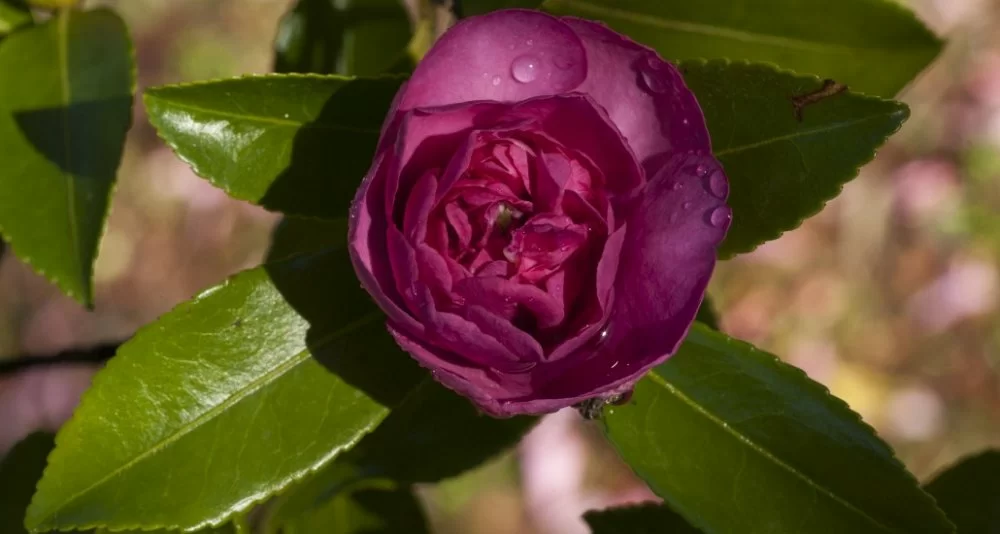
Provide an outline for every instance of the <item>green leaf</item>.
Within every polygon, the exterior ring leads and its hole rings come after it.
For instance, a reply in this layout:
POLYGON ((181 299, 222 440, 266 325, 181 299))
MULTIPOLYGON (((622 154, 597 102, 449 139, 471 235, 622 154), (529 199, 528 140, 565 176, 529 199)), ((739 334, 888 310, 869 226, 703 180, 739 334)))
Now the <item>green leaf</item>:
POLYGON ((425 382, 411 393, 374 432, 365 437, 360 444, 315 476, 281 496, 273 506, 269 523, 274 530, 307 513, 326 497, 351 484, 374 478, 404 483, 431 483, 459 475, 484 463, 515 444, 537 422, 537 418, 523 416, 504 419, 495 419, 481 414, 470 402, 435 382, 425 382))
POLYGON ((959 534, 994 534, 1000 531, 1000 451, 992 450, 964 459, 937 476, 924 489, 933 496, 952 522, 956 525, 959 534))
POLYGON ((391 69, 406 53, 406 47, 411 37, 410 21, 402 3, 398 0, 300 0, 280 21, 275 42, 275 72, 288 72, 369 76, 383 73, 391 69))
POLYGON ((3 168, 0 172, 0 232, 20 257, 78 301, 90 306, 93 296, 93 266, 104 225, 127 130, 130 126, 134 73, 131 47, 124 22, 111 11, 101 9, 87 12, 61 11, 44 24, 18 31, 0 42, 0 72, 18 74, 0 76, 0 144, 3 148, 3 168))
POLYGON ((371 165, 382 122, 403 79, 398 77, 368 79, 332 76, 298 75, 267 75, 162 87, 147 90, 144 98, 150 119, 160 135, 194 171, 233 197, 289 214, 327 218, 345 217, 358 185, 371 165))
POLYGON ((902 103, 864 96, 845 91, 802 106, 799 121, 792 98, 812 93, 824 86, 816 77, 800 76, 762 64, 732 63, 725 61, 692 61, 679 64, 688 85, 695 94, 704 112, 713 143, 713 152, 723 165, 730 180, 729 204, 733 210, 733 222, 718 254, 724 258, 745 252, 796 227, 839 193, 843 185, 857 175, 859 167, 872 159, 876 150, 909 116, 908 108, 902 103))
POLYGON ((861 92, 891 97, 918 74, 940 51, 942 43, 905 8, 890 0, 842 0, 834 2, 813 2, 798 0, 707 0, 696 2, 653 0, 547 0, 542 8, 554 13, 604 21, 614 29, 657 50, 665 59, 674 60, 723 58, 773 63, 798 72, 833 79, 861 92))
POLYGON ((544 0, 461 0, 462 14, 464 17, 484 14, 496 10, 517 8, 526 9, 533 9, 537 8, 542 4, 544 0))
POLYGON ((28 25, 32 22, 32 16, 25 3, 20 0, 0 0, 0 39, 4 35, 9 33, 21 27, 28 25))
POLYGON ((616 508, 600 511, 592 511, 585 514, 584 519, 591 528, 593 534, 700 534, 700 531, 689 524, 678 514, 666 506, 648 504, 637 506, 616 508))
POLYGON ((950 533, 955 531, 931 499, 898 461, 889 447, 843 403, 799 370, 749 346, 696 323, 678 353, 639 382, 628 405, 606 407, 605 432, 627 462, 675 510, 706 533, 739 533, 806 532, 811 534, 920 533, 950 533))
POLYGON ((286 259, 299 255, 316 252, 332 247, 342 247, 346 245, 347 233, 347 219, 323 220, 285 216, 275 227, 272 236, 272 242, 267 257, 268 263, 286 259))
POLYGON ((707 294, 698 310, 695 320, 715 330, 719 330, 719 318, 717 310, 711 298, 707 294))
POLYGON ((356 280, 346 250, 334 249, 292 258, 247 271, 181 305, 135 335, 96 377, 73 417, 58 434, 56 447, 28 513, 28 526, 37 531, 103 526, 112 529, 194 529, 217 525, 324 467, 375 427, 427 374, 398 349, 385 329, 383 317, 356 280))
POLYGON ((7 453, 0 463, 0 532, 7 534, 27 533, 23 525, 26 511, 37 483, 41 477, 46 464, 47 457, 53 447, 53 436, 49 434, 36 433, 23 440, 7 453))
POLYGON ((282 526, 281 534, 308 534, 325 533, 348 534, 428 534, 427 522, 419 503, 409 488, 389 481, 365 481, 346 488, 341 488, 323 503, 282 526))

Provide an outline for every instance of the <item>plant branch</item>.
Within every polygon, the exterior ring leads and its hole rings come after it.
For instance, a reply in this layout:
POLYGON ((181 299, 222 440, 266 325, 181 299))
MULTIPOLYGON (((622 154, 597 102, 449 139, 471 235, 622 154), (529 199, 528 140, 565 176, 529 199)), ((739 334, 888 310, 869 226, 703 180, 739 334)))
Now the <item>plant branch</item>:
POLYGON ((72 349, 49 356, 38 355, 34 356, 19 355, 9 359, 0 359, 0 376, 9 375, 34 368, 40 368, 65 364, 104 363, 113 356, 122 343, 108 343, 84 349, 72 349))

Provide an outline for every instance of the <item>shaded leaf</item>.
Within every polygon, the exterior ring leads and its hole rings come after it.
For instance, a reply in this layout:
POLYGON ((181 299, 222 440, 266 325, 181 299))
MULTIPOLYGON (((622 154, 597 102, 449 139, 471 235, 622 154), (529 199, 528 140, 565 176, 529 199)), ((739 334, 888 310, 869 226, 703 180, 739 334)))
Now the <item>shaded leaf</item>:
POLYGON ((411 37, 410 22, 402 3, 398 0, 299 0, 280 22, 275 43, 275 72, 288 72, 369 76, 383 73, 390 70, 406 55, 405 51, 411 37))
POLYGON ((992 450, 963 459, 935 477, 925 488, 937 501, 940 507, 957 527, 959 534, 994 534, 1000 531, 1000 451, 992 450))
POLYGON ((194 529, 220 523, 325 466, 372 429, 427 375, 393 343, 384 326, 384 319, 357 282, 345 249, 334 249, 295 257, 245 272, 183 304, 137 333, 95 378, 74 415, 57 436, 57 447, 28 512, 28 524, 37 531, 104 526, 112 530, 132 528, 194 529))
POLYGON ((52 434, 36 433, 24 439, 8 452, 0 461, 0 532, 7 534, 28 533, 23 525, 25 514, 33 493, 46 465, 46 458, 54 446, 52 434))
POLYGON ((55 283, 69 296, 90 306, 93 295, 93 266, 128 128, 130 124, 134 77, 131 47, 124 22, 111 11, 101 9, 87 12, 61 11, 46 23, 16 32, 0 42, 0 72, 18 74, 0 77, 0 144, 3 148, 4 166, 0 174, 0 231, 19 257, 55 283))
POLYGON ((32 22, 32 16, 25 3, 21 0, 0 0, 0 38, 9 33, 32 22))
POLYGON ((289 214, 329 218, 345 217, 357 188, 371 164, 382 122, 403 79, 396 77, 368 79, 333 76, 299 75, 268 75, 161 87, 148 90, 144 98, 150 119, 160 135, 194 171, 233 197, 289 214))
POLYGON ((409 487, 386 481, 366 481, 339 490, 322 504, 283 524, 281 534, 307 534, 326 533, 349 534, 429 534, 426 519, 420 506, 409 487))
POLYGON ((699 530, 689 524, 678 514, 666 506, 662 505, 647 504, 645 505, 615 508, 599 511, 591 511, 584 514, 584 519, 591 528, 593 534, 701 534, 699 530))
POLYGON ((514 445, 537 422, 537 418, 524 416, 502 419, 496 419, 483 415, 466 399, 436 383, 428 381, 413 390, 377 429, 363 439, 359 445, 313 477, 279 497, 271 509, 269 524, 275 529, 304 515, 344 487, 370 479, 389 480, 405 484, 438 482, 477 467, 514 445))
POLYGON ((462 14, 464 17, 484 14, 495 10, 516 8, 529 9, 538 8, 543 2, 543 0, 461 0, 462 14))
POLYGON ((72 7, 80 4, 82 0, 28 0, 31 5, 35 7, 48 8, 61 8, 72 7))
POLYGON ((872 159, 876 150, 910 115, 903 103, 864 96, 844 91, 803 106, 798 120, 792 98, 814 92, 824 85, 815 77, 796 75, 761 64, 691 61, 680 65, 686 81, 701 105, 712 137, 713 151, 723 165, 730 180, 729 204, 733 210, 732 225, 719 251, 722 258, 749 251, 797 226, 806 218, 818 212, 827 201, 838 195, 843 185, 857 175, 859 167, 872 159))
POLYGON ((616 30, 655 49, 667 60, 710 59, 722 58, 773 63, 800 73, 835 79, 859 92, 891 97, 918 74, 941 51, 941 42, 903 6, 887 0, 843 0, 835 2, 808 2, 799 0, 707 0, 696 2, 682 2, 658 0, 547 0, 542 8, 556 14, 601 20, 616 30))
POLYGON ((267 262, 275 262, 306 253, 317 252, 330 247, 341 247, 346 246, 348 224, 346 219, 323 220, 284 216, 276 226, 272 234, 272 240, 267 257, 267 262))
POLYGON ((719 318, 718 313, 711 298, 707 294, 698 310, 695 320, 715 330, 719 330, 719 318))
POLYGON ((894 456, 890 448, 843 403, 799 370, 749 346, 696 323, 678 353, 639 382, 628 405, 606 407, 604 421, 606 433, 626 461, 650 486, 693 525, 709 533, 807 532, 811 534, 918 533, 949 533, 955 531, 935 504, 894 456))

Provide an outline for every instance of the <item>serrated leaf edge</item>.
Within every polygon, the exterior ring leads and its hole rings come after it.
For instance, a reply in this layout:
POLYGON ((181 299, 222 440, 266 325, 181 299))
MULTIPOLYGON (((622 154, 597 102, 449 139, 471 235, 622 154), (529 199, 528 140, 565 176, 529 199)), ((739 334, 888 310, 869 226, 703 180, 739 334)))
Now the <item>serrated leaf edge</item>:
MULTIPOLYGON (((879 117, 892 117, 897 114, 901 115, 899 122, 872 149, 871 154, 862 159, 846 174, 847 178, 839 183, 835 192, 829 198, 823 199, 814 207, 809 209, 794 225, 776 232, 769 232, 758 236, 759 242, 748 247, 727 248, 725 240, 720 245, 719 260, 727 260, 739 255, 754 251, 760 246, 798 228, 807 220, 822 211, 828 203, 837 198, 842 192, 845 186, 859 176, 861 168, 873 161, 876 157, 878 152, 885 144, 902 126, 910 116, 909 108, 905 103, 848 89, 846 93, 862 100, 897 105, 896 111, 883 115, 872 115, 845 125, 841 124, 836 127, 847 127, 879 117)), ((774 71, 779 74, 812 81, 818 84, 823 82, 820 77, 810 74, 802 74, 769 62, 720 59, 688 59, 675 63, 683 74, 687 66, 705 67, 716 65, 745 67, 749 69, 774 71)), ((717 159, 735 150, 717 152, 713 149, 712 153, 717 159)), ((818 133, 826 130, 815 130, 806 134, 818 133)), ((775 140, 771 139, 758 146, 763 146, 775 140)), ((741 150, 755 147, 737 147, 741 150)))
MULTIPOLYGON (((898 458, 893 449, 879 437, 875 429, 869 424, 843 400, 836 396, 824 385, 811 379, 802 369, 787 363, 771 353, 758 349, 751 344, 712 330, 703 325, 696 325, 709 336, 717 337, 727 345, 743 345, 752 353, 758 353, 774 364, 775 370, 780 373, 795 377, 808 385, 834 406, 839 407, 852 422, 857 424, 882 444, 889 453, 887 459, 917 491, 925 496, 930 507, 941 522, 941 526, 950 526, 950 532, 954 534, 956 528, 938 506, 935 498, 923 489, 916 478, 898 458)), ((895 531, 889 526, 884 525, 831 490, 821 485, 808 476, 774 456, 770 451, 732 428, 715 415, 693 400, 666 379, 658 374, 655 367, 647 376, 654 382, 666 389, 670 394, 706 417, 727 433, 811 486, 864 517, 888 532, 895 531)), ((695 518, 691 517, 678 506, 672 508, 699 529, 710 531, 707 525, 695 518)))
MULTIPOLYGON (((42 528, 29 526, 26 518, 31 516, 30 510, 36 507, 36 500, 41 483, 49 472, 54 457, 60 450, 65 429, 78 424, 79 406, 83 406, 103 382, 107 371, 120 364, 116 354, 94 378, 90 386, 82 395, 76 411, 55 436, 54 441, 55 445, 46 460, 46 467, 35 488, 25 521, 25 528, 33 533, 52 532, 68 532, 101 528, 109 532, 166 530, 178 532, 193 533, 206 528, 217 528, 232 520, 233 517, 248 510, 272 497, 283 493, 295 484, 316 473, 328 465, 341 454, 353 448, 365 436, 375 430, 391 410, 387 407, 381 417, 367 425, 348 443, 331 451, 312 466, 283 480, 273 491, 262 493, 243 499, 227 510, 223 515, 192 526, 161 524, 154 525, 132 524, 111 525, 105 522, 97 522, 77 525, 42 528)), ((180 303, 170 310, 168 314, 182 311, 197 304, 203 299, 231 285, 236 279, 265 266, 258 266, 234 274, 221 283, 203 291, 191 299, 180 303)), ((317 254, 315 250, 285 257, 267 265, 274 265, 295 261, 303 256, 317 254)), ((296 360, 293 367, 307 360, 308 356, 302 359, 302 353, 309 354, 309 348, 288 359, 283 367, 296 360)), ((138 328, 133 338, 138 337, 158 324, 158 320, 138 328)), ((221 403, 195 418, 192 422, 198 421, 216 409, 221 403)), ((71 496, 69 502, 89 491, 89 487, 71 496)), ((358 320, 336 331, 342 332, 362 322, 358 320)), ((365 324, 381 316, 373 312, 364 322, 365 324)), ((325 342, 325 338, 315 343, 321 344, 325 342)), ((49 513, 44 517, 51 518, 54 514, 49 513)), ((119 350, 127 346, 128 341, 119 350)), ((99 481, 91 486, 102 483, 99 481)))
MULTIPOLYGON (((0 238, 6 242, 15 256, 46 280, 56 286, 64 294, 88 309, 93 310, 95 306, 96 287, 94 274, 101 244, 108 230, 108 224, 112 206, 112 201, 118 188, 118 179, 117 172, 121 167, 123 158, 119 157, 116 173, 109 188, 106 200, 106 208, 102 217, 97 242, 97 247, 94 251, 88 270, 89 274, 83 284, 84 294, 79 293, 65 281, 53 274, 46 268, 36 263, 32 257, 18 252, 18 248, 4 227, 0 224, 0 238)), ((130 60, 130 95, 134 103, 137 84, 137 70, 135 46, 124 20, 112 9, 104 7, 100 7, 84 13, 105 12, 110 14, 121 24, 127 44, 127 54, 130 60)), ((134 121, 134 106, 130 106, 126 134, 130 130, 134 121)), ((51 23, 57 23, 54 19, 51 23)))
POLYGON ((207 181, 213 186, 223 191, 230 197, 257 205, 270 212, 299 217, 326 220, 330 219, 307 213, 301 213, 287 209, 283 211, 261 204, 259 199, 237 194, 227 187, 223 187, 200 166, 182 153, 179 144, 167 139, 163 131, 162 123, 159 118, 148 112, 151 107, 151 101, 155 99, 168 100, 157 94, 167 91, 206 86, 223 83, 247 80, 290 79, 311 79, 319 81, 340 81, 349 82, 359 80, 405 80, 409 76, 396 74, 383 74, 375 76, 358 76, 327 74, 299 73, 270 73, 266 74, 247 74, 239 76, 157 86, 146 90, 143 95, 143 103, 147 111, 147 116, 155 131, 158 138, 166 144, 179 159, 189 166, 196 175, 207 181))

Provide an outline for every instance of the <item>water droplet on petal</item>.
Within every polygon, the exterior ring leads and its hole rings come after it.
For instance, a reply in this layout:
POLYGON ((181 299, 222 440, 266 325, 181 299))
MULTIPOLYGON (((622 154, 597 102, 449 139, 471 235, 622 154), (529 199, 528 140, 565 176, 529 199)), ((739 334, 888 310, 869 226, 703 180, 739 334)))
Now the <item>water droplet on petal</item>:
POLYGON ((666 92, 666 86, 658 74, 649 70, 643 70, 641 73, 643 81, 648 90, 653 93, 660 94, 666 92))
POLYGON ((716 171, 709 176, 707 182, 709 192, 718 198, 723 199, 727 196, 729 187, 726 179, 722 172, 716 171))
POLYGON ((554 64, 558 69, 567 70, 571 68, 575 64, 573 60, 569 57, 565 56, 557 56, 552 59, 554 64))
POLYGON ((646 57, 646 64, 648 68, 652 70, 657 71, 663 70, 664 62, 654 54, 651 54, 646 57))
POLYGON ((693 204, 692 202, 688 201, 687 201, 682 204, 683 209, 688 210, 689 210, 692 208, 693 204))
POLYGON ((526 42, 526 45, 529 46, 533 46, 534 42, 532 39, 528 39, 526 42))
POLYGON ((709 221, 711 225, 717 228, 720 228, 727 224, 732 218, 731 209, 725 206, 721 206, 714 209, 709 216, 709 221))
POLYGON ((513 60, 511 67, 511 73, 514 79, 521 83, 529 83, 536 79, 538 75, 539 65, 540 67, 538 58, 532 55, 522 55, 513 60))
POLYGON ((498 86, 501 82, 501 77, 499 76, 494 76, 492 80, 492 85, 494 86, 498 86))
POLYGON ((707 175, 708 171, 708 169, 705 165, 701 164, 698 164, 695 169, 695 173, 699 178, 703 178, 707 175))
POLYGON ((683 187, 683 183, 681 182, 675 182, 672 187, 674 189, 672 190, 678 191, 682 189, 683 187))

